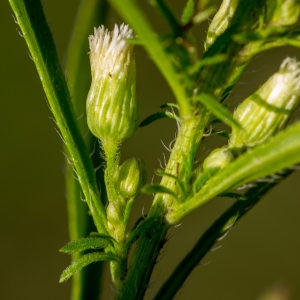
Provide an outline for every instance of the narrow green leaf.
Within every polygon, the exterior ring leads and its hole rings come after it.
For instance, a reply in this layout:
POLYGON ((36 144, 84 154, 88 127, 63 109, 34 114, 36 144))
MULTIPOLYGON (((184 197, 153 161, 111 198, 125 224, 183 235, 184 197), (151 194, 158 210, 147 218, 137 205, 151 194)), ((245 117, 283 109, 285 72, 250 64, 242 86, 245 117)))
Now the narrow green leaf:
POLYGON ((176 198, 177 198, 177 196, 173 191, 168 188, 158 184, 152 184, 150 185, 146 185, 142 188, 142 192, 147 193, 145 194, 162 193, 168 194, 176 198))
POLYGON ((211 95, 202 93, 196 97, 196 101, 197 100, 203 104, 207 109, 219 119, 229 126, 234 127, 238 129, 241 129, 241 125, 235 120, 233 118, 232 114, 220 103, 211 95))
POLYGON ((139 127, 143 127, 148 125, 157 120, 164 118, 168 118, 177 119, 175 115, 172 113, 168 111, 163 111, 165 112, 158 112, 151 115, 144 119, 139 125, 139 127))
POLYGON ((190 67, 189 72, 192 75, 198 73, 201 67, 208 66, 219 64, 226 61, 227 57, 228 58, 226 54, 216 54, 216 55, 209 57, 203 58, 198 61, 192 66, 190 67))
POLYGON ((40 1, 36 0, 9 0, 9 1, 28 47, 33 61, 37 69, 51 110, 55 118, 57 126, 59 129, 63 140, 70 156, 70 162, 74 165, 78 179, 93 217, 96 226, 99 232, 104 233, 107 231, 105 222, 106 216, 104 207, 100 201, 100 197, 93 166, 87 150, 85 146, 83 138, 79 131, 77 123, 71 104, 71 98, 64 75, 57 54, 54 42, 40 1))
POLYGON ((80 252, 92 249, 107 248, 105 247, 111 246, 112 242, 112 238, 109 236, 103 236, 101 237, 92 237, 84 238, 73 241, 70 242, 61 248, 60 251, 64 253, 69 253, 80 252))
POLYGON ((192 19, 195 11, 195 5, 194 0, 188 0, 184 8, 181 19, 182 24, 185 25, 189 23, 192 19))
POLYGON ((160 107, 161 109, 168 108, 176 108, 178 111, 179 108, 177 104, 175 103, 163 103, 160 107))
POLYGON ((79 271, 83 268, 92 263, 102 261, 108 261, 117 260, 117 258, 114 254, 101 252, 96 252, 94 253, 89 253, 85 255, 82 256, 73 262, 70 266, 65 269, 61 275, 59 282, 63 282, 67 280, 75 273, 79 271))
MULTIPOLYGON (((288 170, 276 178, 275 182, 263 183, 258 183, 255 187, 250 189, 243 195, 239 197, 243 196, 246 201, 237 201, 230 207, 219 217, 214 221, 211 225, 198 240, 193 247, 180 262, 166 281, 161 287, 161 288, 153 300, 162 300, 160 299, 169 300, 174 299, 176 294, 195 267, 199 266, 200 261, 201 261, 211 248, 220 238, 224 237, 237 221, 252 209, 261 199, 265 194, 279 182, 291 174, 292 170, 288 170)), ((230 197, 235 195, 229 195, 230 197)))
POLYGON ((171 224, 176 223, 184 216, 193 210, 207 202, 214 197, 222 193, 224 193, 244 184, 275 173, 294 164, 300 163, 300 121, 287 129, 279 133, 275 136, 269 139, 264 143, 246 152, 210 179, 207 182, 201 189, 201 190, 184 203, 177 206, 167 217, 168 220, 171 224))

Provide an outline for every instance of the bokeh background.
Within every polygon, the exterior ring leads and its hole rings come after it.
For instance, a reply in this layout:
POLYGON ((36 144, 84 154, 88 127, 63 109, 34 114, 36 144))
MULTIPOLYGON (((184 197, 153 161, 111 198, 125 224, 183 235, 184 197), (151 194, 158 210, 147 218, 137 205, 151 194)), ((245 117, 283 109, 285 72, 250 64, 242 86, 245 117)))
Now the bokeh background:
MULTIPOLYGON (((58 252, 59 248, 68 241, 64 178, 65 167, 63 149, 60 138, 57 133, 40 82, 24 41, 20 36, 7 1, 0 1, 0 88, 1 102, 0 135, 1 139, 0 156, 0 196, 0 299, 45 299, 68 299, 70 283, 58 284, 59 275, 69 262, 69 257, 58 252)), ((194 271, 177 296, 177 300, 189 299, 260 300, 267 291, 275 289, 289 297, 281 299, 300 299, 300 199, 299 192, 300 172, 297 172, 273 190, 244 218, 238 224, 218 246, 223 246, 217 251, 211 252, 194 271)), ((229 200, 216 199, 184 219, 181 226, 171 231, 169 235, 169 240, 160 257, 158 266, 152 279, 147 298, 151 299, 159 285, 197 238, 222 211, 230 204, 229 200)), ((152 171, 159 167, 159 160, 163 161, 163 153, 168 154, 162 145, 161 140, 167 145, 173 138, 177 127, 169 120, 162 120, 137 132, 133 140, 123 146, 123 157, 138 156, 145 160, 148 170, 152 171)), ((172 94, 145 52, 137 50, 138 79, 138 95, 141 105, 141 119, 158 110, 161 103, 174 100, 172 94)), ((298 49, 282 48, 261 55, 251 64, 233 94, 235 101, 241 100, 257 87, 273 72, 277 69, 282 59, 288 55, 300 57, 300 53, 298 49)), ((68 41, 79 0, 44 0, 43 4, 57 47, 60 59, 64 63, 68 41)), ((148 1, 143 1, 149 15, 159 21, 159 15, 148 5, 148 1)), ((148 205, 148 200, 144 199, 135 207, 138 212, 148 205)), ((104 299, 112 299, 113 291, 109 284, 104 299)), ((176 10, 184 1, 169 1, 176 10)), ((110 25, 117 19, 111 12, 110 25)), ((203 144, 204 153, 210 145, 203 144)), ((299 114, 293 118, 299 121, 299 114)), ((163 27, 164 23, 156 25, 163 27)))

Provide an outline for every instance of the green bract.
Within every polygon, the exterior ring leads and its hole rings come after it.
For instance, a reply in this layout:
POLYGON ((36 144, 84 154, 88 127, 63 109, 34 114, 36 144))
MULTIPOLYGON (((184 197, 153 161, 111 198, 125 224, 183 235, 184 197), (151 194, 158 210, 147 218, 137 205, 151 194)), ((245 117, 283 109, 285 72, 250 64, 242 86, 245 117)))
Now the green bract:
POLYGON ((86 104, 88 126, 92 133, 104 143, 114 141, 114 143, 119 143, 130 137, 136 128, 137 122, 136 81, 135 60, 133 54, 133 45, 126 41, 133 37, 132 30, 126 25, 122 24, 119 28, 116 24, 113 31, 110 32, 102 26, 94 30, 94 35, 89 37, 91 70, 92 76, 92 81, 86 104))
POLYGON ((300 89, 300 63, 292 58, 286 58, 281 65, 279 71, 269 78, 255 93, 250 96, 239 105, 234 113, 234 117, 244 129, 233 128, 229 143, 230 147, 234 147, 238 148, 243 147, 254 146, 265 141, 266 139, 274 134, 286 124, 291 114, 297 107, 300 99, 299 95, 300 89))
POLYGON ((119 188, 120 193, 123 197, 128 198, 135 196, 138 192, 143 182, 143 178, 142 173, 140 161, 134 158, 132 158, 127 160, 120 166, 119 171, 119 176, 118 180, 119 188))

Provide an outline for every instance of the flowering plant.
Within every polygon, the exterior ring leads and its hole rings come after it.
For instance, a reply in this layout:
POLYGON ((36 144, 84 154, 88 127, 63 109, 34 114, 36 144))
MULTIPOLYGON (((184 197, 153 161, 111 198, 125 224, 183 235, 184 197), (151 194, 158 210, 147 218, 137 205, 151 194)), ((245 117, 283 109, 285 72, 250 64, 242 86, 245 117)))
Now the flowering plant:
MULTIPOLYGON (((217 196, 232 197, 237 201, 211 225, 162 286, 154 299, 172 299, 193 269, 214 244, 219 239, 275 185, 294 171, 300 162, 300 122, 288 125, 289 118, 299 105, 300 93, 299 85, 300 63, 294 58, 286 58, 277 71, 256 91, 235 107, 233 114, 226 106, 230 99, 230 93, 247 66, 256 55, 266 50, 285 45, 300 46, 299 24, 300 2, 295 0, 272 0, 232 1, 226 0, 186 1, 180 21, 163 1, 156 0, 150 1, 162 14, 171 29, 168 36, 155 31, 139 5, 133 0, 108 0, 110 5, 128 25, 116 25, 111 32, 102 25, 94 29, 93 36, 88 25, 86 30, 76 30, 96 18, 95 13, 100 6, 105 12, 108 6, 104 1, 82 1, 67 66, 69 78, 67 83, 58 60, 53 40, 39 0, 9 0, 23 34, 40 77, 50 106, 64 141, 69 163, 67 175, 67 183, 71 241, 60 250, 72 255, 72 263, 62 272, 61 281, 74 277, 72 300, 87 299, 86 281, 100 275, 84 268, 95 262, 109 262, 111 276, 116 292, 116 299, 143 299, 158 256, 166 240, 167 232, 182 221, 185 216, 217 196), (138 112, 134 50, 135 45, 145 49, 166 80, 174 95, 174 102, 161 106, 164 110, 150 116, 141 122, 139 126, 145 126, 163 117, 175 119, 178 125, 178 132, 165 167, 156 172, 161 178, 158 183, 147 182, 143 164, 139 158, 132 158, 122 161, 122 142, 132 136, 137 128, 138 112), (89 93, 83 97, 76 84, 81 75, 76 66, 80 65, 80 58, 72 53, 80 50, 83 44, 77 44, 78 38, 89 34, 91 78, 89 93), (198 160, 201 143, 207 135, 207 128, 213 128, 211 132, 224 135, 227 139, 225 144, 213 150, 203 159, 198 160), (153 195, 153 201, 146 215, 140 215, 134 226, 130 225, 133 203, 143 194, 153 195), (193 30, 199 23, 208 21, 207 34, 203 42, 202 54, 193 36, 193 30), (80 228, 86 225, 90 214, 95 228, 83 232, 80 228), (218 132, 214 127, 217 122, 229 127, 226 131, 218 132), (87 205, 82 209, 81 192, 87 205), (95 167, 100 164, 100 172, 95 172, 95 167), (85 116, 80 120, 76 119, 79 114, 85 116), (84 219, 77 218, 80 213, 84 219)), ((99 296, 95 291, 94 300, 99 296)))

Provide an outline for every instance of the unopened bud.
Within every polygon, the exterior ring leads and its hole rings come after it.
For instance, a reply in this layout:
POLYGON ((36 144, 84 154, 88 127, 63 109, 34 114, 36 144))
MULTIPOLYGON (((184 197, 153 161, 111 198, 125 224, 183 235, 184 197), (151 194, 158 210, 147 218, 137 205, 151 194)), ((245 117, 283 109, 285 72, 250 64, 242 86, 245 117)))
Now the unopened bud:
POLYGON ((207 181, 210 178, 219 172, 220 170, 225 168, 228 164, 234 160, 234 156, 231 150, 227 147, 221 147, 223 148, 218 148, 212 151, 205 159, 202 164, 201 169, 196 170, 194 183, 193 188, 194 192, 197 192, 207 181))
POLYGON ((118 241, 122 240, 124 236, 124 233, 125 227, 123 223, 123 219, 124 217, 123 212, 125 205, 125 204, 121 198, 121 197, 116 200, 112 202, 108 203, 108 205, 106 209, 108 225, 108 228, 112 236, 118 241))
POLYGON ((237 147, 254 146, 265 141, 269 137, 273 135, 286 124, 291 114, 298 106, 300 99, 300 63, 292 58, 286 58, 281 65, 279 71, 270 77, 259 89, 240 104, 235 111, 233 115, 234 119, 238 121, 243 129, 233 128, 229 143, 230 147, 237 147))
POLYGON ((92 77, 92 81, 86 104, 87 112, 87 120, 89 128, 93 134, 104 142, 108 140, 120 143, 127 138, 132 135, 137 125, 136 79, 135 62, 133 54, 133 45, 126 41, 133 37, 132 30, 126 25, 122 24, 119 28, 116 24, 113 31, 110 32, 102 26, 94 30, 94 35, 89 37, 91 71, 92 77))
POLYGON ((224 147, 222 148, 218 148, 212 151, 206 158, 203 163, 203 171, 207 172, 207 171, 213 174, 227 166, 234 158, 232 153, 230 149, 224 147))
POLYGON ((300 13, 300 4, 299 0, 277 0, 275 1, 271 0, 268 4, 268 10, 270 11, 269 15, 270 21, 269 19, 269 24, 275 26, 287 26, 295 24, 298 21, 300 13))
POLYGON ((140 188, 144 182, 144 177, 143 167, 140 161, 134 158, 132 158, 127 160, 120 166, 119 171, 119 176, 118 181, 120 194, 124 197, 127 198, 133 197, 138 193, 140 188))
POLYGON ((217 37, 221 35, 228 27, 236 9, 239 2, 239 0, 223 0, 220 7, 209 26, 205 45, 207 49, 208 48, 213 44, 217 37))

